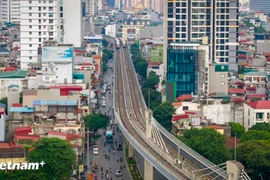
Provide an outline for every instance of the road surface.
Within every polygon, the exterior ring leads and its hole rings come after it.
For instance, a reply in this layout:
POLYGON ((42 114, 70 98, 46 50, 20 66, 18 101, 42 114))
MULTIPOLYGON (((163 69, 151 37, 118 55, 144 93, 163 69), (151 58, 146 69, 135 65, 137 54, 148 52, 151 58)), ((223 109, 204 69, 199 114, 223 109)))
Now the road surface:
MULTIPOLYGON (((112 178, 112 180, 131 180, 130 176, 128 172, 127 168, 123 168, 121 177, 116 177, 115 173, 117 169, 120 169, 120 166, 124 164, 127 166, 124 158, 124 149, 121 151, 117 151, 115 145, 115 154, 113 154, 112 150, 110 153, 108 150, 108 145, 110 144, 106 144, 106 147, 104 147, 105 137, 102 132, 105 130, 100 130, 99 133, 103 136, 98 140, 97 144, 99 148, 99 155, 93 155, 93 148, 91 145, 90 150, 90 162, 95 162, 98 166, 98 170, 94 173, 97 177, 98 180, 102 179, 101 176, 102 171, 100 167, 103 166, 103 172, 105 175, 105 169, 107 168, 111 168, 113 172, 109 173, 108 172, 109 178, 109 180, 112 178), (103 154, 104 150, 110 157, 110 161, 108 161, 103 154), (123 160, 123 162, 118 162, 116 161, 120 159, 121 156, 123 160)), ((113 71, 108 68, 108 70, 104 76, 104 78, 107 83, 107 84, 111 84, 111 90, 108 90, 106 94, 106 107, 100 107, 100 108, 97 112, 101 111, 101 113, 109 115, 112 117, 113 97, 112 99, 113 90, 112 81, 113 83, 113 71), (110 95, 109 93, 111 91, 110 95)), ((122 132, 116 132, 115 136, 114 134, 114 139, 123 146, 123 137, 119 135, 122 132)), ((113 63, 111 60, 109 63, 109 67, 113 67, 113 63)), ((110 125, 107 129, 107 131, 111 129, 110 125)), ((92 165, 90 168, 92 173, 92 165)), ((104 176, 103 179, 107 179, 104 176)), ((101 95, 100 98, 102 97, 101 95)))

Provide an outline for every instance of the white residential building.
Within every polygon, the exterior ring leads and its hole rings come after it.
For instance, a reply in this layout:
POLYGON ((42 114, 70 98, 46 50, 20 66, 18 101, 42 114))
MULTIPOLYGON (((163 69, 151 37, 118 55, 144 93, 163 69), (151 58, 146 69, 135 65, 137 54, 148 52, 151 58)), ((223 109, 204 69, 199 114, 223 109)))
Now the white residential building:
POLYGON ((86 13, 91 16, 96 15, 97 15, 99 10, 102 10, 102 0, 84 0, 86 3, 86 13))
POLYGON ((81 0, 64 0, 53 0, 33 1, 29 1, 21 1, 21 6, 20 4, 21 12, 20 16, 21 22, 21 68, 23 69, 27 68, 29 64, 38 62, 38 48, 41 48, 43 41, 48 41, 66 42, 70 44, 74 44, 76 46, 82 46, 78 39, 82 38, 81 31, 81 0), (68 36, 70 36, 75 40, 71 42, 71 38, 68 36), (72 14, 74 16, 71 18, 72 14))
POLYGON ((44 46, 42 49, 42 83, 40 83, 44 85, 49 84, 51 85, 56 84, 63 84, 72 83, 73 67, 73 46, 57 45, 54 46, 44 46))
POLYGON ((109 24, 111 25, 107 25, 105 28, 105 34, 112 37, 116 37, 116 24, 109 24))
POLYGON ((5 22, 20 23, 20 0, 0 0, 0 22, 5 22))
POLYGON ((266 122, 266 123, 270 123, 270 101, 262 100, 258 101, 256 101, 244 104, 244 126, 246 130, 247 130, 253 126, 253 125, 266 122))

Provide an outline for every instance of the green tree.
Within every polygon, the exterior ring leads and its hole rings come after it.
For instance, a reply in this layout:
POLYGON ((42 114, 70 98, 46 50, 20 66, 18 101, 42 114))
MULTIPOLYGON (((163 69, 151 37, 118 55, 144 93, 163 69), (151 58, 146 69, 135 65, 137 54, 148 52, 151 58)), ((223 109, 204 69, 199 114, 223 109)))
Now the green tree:
POLYGON ((150 109, 155 110, 162 102, 161 103, 161 98, 157 99, 155 99, 155 100, 150 102, 150 109))
POLYGON ((108 57, 108 59, 112 59, 113 55, 113 52, 111 50, 105 49, 103 50, 103 54, 106 54, 108 57))
POLYGON ((105 49, 108 45, 108 41, 107 41, 103 39, 102 41, 102 45, 105 49))
POLYGON ((249 129, 252 130, 266 131, 270 132, 270 123, 269 123, 263 122, 265 123, 259 123, 254 125, 249 129))
POLYGON ((102 70, 104 74, 108 69, 107 64, 106 63, 102 63, 102 70))
POLYGON ((100 114, 92 113, 94 114, 90 114, 84 117, 84 121, 85 125, 89 128, 90 131, 93 131, 94 135, 96 133, 98 129, 105 129, 107 126, 109 122, 109 120, 108 116, 102 115, 104 114, 100 114))
POLYGON ((175 110, 171 103, 167 101, 162 103, 156 108, 154 110, 153 114, 155 118, 164 128, 170 132, 171 132, 172 128, 172 116, 175 112, 175 110))
POLYGON ((6 109, 6 115, 8 111, 8 99, 9 98, 5 97, 1 99, 0 98, 0 103, 7 105, 6 106, 5 111, 6 109))
POLYGON ((159 82, 159 76, 157 76, 155 72, 151 71, 149 74, 149 75, 146 80, 143 84, 142 88, 147 88, 156 89, 156 87, 155 87, 159 82))
POLYGON ((260 140, 251 140, 253 141, 248 141, 243 143, 242 142, 238 148, 237 146, 237 160, 239 161, 246 167, 251 179, 261 179, 261 175, 263 179, 267 179, 270 175, 270 160, 269 162, 270 156, 270 141, 260 140))
POLYGON ((226 149, 225 144, 226 141, 224 136, 222 135, 214 129, 213 128, 209 129, 203 128, 201 129, 193 128, 185 131, 183 137, 178 139, 180 139, 181 140, 190 147, 197 152, 212 162, 216 164, 224 163, 226 161, 232 158, 230 152, 226 149))
POLYGON ((243 134, 240 140, 242 142, 244 142, 254 140, 270 140, 270 132, 264 131, 252 130, 247 131, 245 134, 243 134))
POLYGON ((0 171, 0 179, 3 180, 11 180, 15 179, 24 180, 48 180, 48 178, 49 178, 47 174, 39 170, 22 170, 24 171, 17 170, 13 170, 15 171, 6 172, 4 171, 0 171))
MULTIPOLYGON (((150 104, 156 100, 160 100, 161 98, 161 94, 157 91, 153 89, 147 88, 143 88, 142 91, 143 96, 147 106, 148 106, 148 102, 149 94, 150 92, 150 104)), ((153 110, 155 109, 150 108, 153 110)))
POLYGON ((145 79, 147 74, 147 70, 148 64, 145 59, 144 61, 142 61, 138 62, 135 66, 135 68, 137 72, 141 77, 145 79))
POLYGON ((34 149, 29 152, 27 160, 30 162, 40 162, 44 161, 46 163, 40 170, 45 173, 52 179, 54 178, 59 179, 69 178, 73 171, 74 166, 76 162, 76 156, 72 148, 71 144, 66 141, 67 140, 63 140, 56 138, 42 138, 37 141, 34 145, 34 149))
POLYGON ((108 55, 107 54, 103 54, 102 57, 102 62, 104 63, 108 63, 108 55))
POLYGON ((245 129, 242 125, 238 123, 230 122, 229 124, 231 128, 231 136, 234 137, 235 137, 235 133, 236 135, 237 138, 241 138, 241 136, 245 133, 245 129))
POLYGON ((19 103, 23 103, 23 92, 20 92, 19 95, 19 103))

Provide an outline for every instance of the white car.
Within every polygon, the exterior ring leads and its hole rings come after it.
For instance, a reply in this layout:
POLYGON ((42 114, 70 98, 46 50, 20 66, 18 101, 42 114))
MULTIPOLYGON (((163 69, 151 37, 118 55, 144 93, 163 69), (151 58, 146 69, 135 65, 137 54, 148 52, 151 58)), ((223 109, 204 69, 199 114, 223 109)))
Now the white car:
POLYGON ((116 176, 118 177, 122 176, 122 174, 121 170, 116 170, 116 176))
POLYGON ((102 107, 106 107, 106 103, 102 103, 101 107, 102 105, 102 107))
POLYGON ((99 154, 98 150, 98 146, 96 145, 94 145, 93 149, 93 153, 94 155, 98 155, 99 154))
POLYGON ((106 100, 106 97, 104 96, 103 95, 102 100, 106 100))

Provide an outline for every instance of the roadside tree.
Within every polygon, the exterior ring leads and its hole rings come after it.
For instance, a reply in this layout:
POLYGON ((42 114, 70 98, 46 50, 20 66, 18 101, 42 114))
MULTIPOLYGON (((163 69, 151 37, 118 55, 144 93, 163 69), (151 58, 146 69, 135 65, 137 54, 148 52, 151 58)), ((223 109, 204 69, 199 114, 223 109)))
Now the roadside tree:
POLYGON ((66 140, 62 140, 57 138, 41 138, 43 139, 39 139, 29 151, 27 160, 29 161, 27 162, 40 162, 44 161, 45 165, 41 168, 40 167, 40 171, 46 173, 49 177, 49 179, 62 179, 66 178, 66 179, 70 178, 71 175, 73 171, 74 166, 76 162, 76 157, 71 145, 66 140))
POLYGON ((231 128, 231 137, 235 137, 235 133, 236 135, 237 138, 241 138, 241 136, 245 133, 245 129, 242 125, 238 123, 230 122, 229 124, 231 128))
POLYGON ((98 129, 105 129, 107 126, 109 122, 109 117, 102 114, 98 114, 94 113, 92 114, 90 114, 84 117, 84 122, 86 126, 87 126, 89 130, 93 132, 94 134, 96 133, 98 129))
POLYGON ((156 108, 154 110, 153 114, 155 118, 164 128, 170 132, 171 132, 172 128, 172 116, 175 112, 175 110, 171 103, 167 101, 162 103, 156 108))

